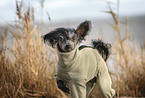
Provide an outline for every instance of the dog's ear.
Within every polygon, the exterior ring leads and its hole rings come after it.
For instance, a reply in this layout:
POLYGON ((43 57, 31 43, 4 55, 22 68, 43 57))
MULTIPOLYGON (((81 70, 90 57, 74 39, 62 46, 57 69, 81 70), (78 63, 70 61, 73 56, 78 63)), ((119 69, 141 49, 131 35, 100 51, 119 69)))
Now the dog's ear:
POLYGON ((59 28, 57 29, 56 29, 50 32, 45 35, 41 36, 41 37, 45 44, 47 43, 53 47, 54 49, 55 47, 58 42, 60 38, 60 37, 65 35, 65 29, 63 28, 59 28))
POLYGON ((80 38, 80 40, 83 40, 84 38, 89 32, 91 28, 91 21, 85 21, 83 22, 78 26, 76 30, 80 38))

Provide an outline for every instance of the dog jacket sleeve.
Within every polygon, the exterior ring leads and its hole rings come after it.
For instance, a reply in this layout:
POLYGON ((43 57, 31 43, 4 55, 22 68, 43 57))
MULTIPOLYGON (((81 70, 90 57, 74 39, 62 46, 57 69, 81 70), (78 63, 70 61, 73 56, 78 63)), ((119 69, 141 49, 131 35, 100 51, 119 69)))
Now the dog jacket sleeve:
POLYGON ((72 80, 69 82, 69 86, 71 93, 71 98, 86 98, 86 84, 85 86, 86 82, 85 80, 72 80))
POLYGON ((105 62, 102 58, 102 56, 101 58, 99 54, 98 63, 98 67, 99 65, 98 69, 98 73, 96 74, 97 76, 96 75, 97 79, 97 84, 100 92, 104 98, 111 98, 115 95, 115 91, 116 90, 112 89, 111 85, 112 87, 112 83, 111 78, 109 74, 109 72, 107 66, 105 62))

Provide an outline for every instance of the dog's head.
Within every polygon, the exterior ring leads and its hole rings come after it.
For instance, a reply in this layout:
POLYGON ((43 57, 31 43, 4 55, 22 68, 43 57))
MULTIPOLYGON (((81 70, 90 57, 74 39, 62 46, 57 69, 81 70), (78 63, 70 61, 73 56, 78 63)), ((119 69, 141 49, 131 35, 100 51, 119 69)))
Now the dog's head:
POLYGON ((43 36, 42 37, 45 43, 48 42, 49 42, 49 46, 50 44, 54 49, 57 44, 59 51, 64 52, 69 52, 74 49, 77 44, 83 40, 84 40, 85 36, 89 33, 91 27, 89 26, 91 26, 91 22, 89 21, 84 21, 84 22, 80 24, 77 28, 78 29, 62 28, 58 28, 54 30, 43 36))

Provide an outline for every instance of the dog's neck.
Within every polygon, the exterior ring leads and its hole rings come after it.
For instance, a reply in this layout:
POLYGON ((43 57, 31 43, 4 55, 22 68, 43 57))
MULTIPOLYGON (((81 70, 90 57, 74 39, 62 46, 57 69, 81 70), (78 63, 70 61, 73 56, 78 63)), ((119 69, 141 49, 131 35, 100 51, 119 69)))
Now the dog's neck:
POLYGON ((59 47, 57 47, 58 57, 58 62, 59 66, 65 68, 70 67, 75 63, 78 58, 79 53, 78 55, 79 50, 78 52, 78 48, 76 45, 75 49, 71 50, 73 51, 68 52, 64 53, 66 52, 61 52, 59 49, 59 47))

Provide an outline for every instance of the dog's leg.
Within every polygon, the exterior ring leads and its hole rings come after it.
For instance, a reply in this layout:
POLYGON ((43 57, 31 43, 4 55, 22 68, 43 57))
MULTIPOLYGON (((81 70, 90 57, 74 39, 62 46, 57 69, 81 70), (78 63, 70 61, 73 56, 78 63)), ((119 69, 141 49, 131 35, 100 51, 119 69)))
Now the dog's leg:
MULTIPOLYGON (((93 81, 89 81, 88 83, 87 81, 86 88, 86 98, 88 98, 90 93, 92 90, 95 84, 95 82, 93 81)), ((95 77, 95 79, 96 79, 96 78, 95 77)))
POLYGON ((71 98, 86 98, 86 80, 72 80, 69 82, 69 86, 71 93, 71 98))
POLYGON ((62 90, 64 92, 68 94, 70 93, 69 87, 68 89, 62 80, 58 80, 57 82, 58 88, 62 90))
POLYGON ((104 73, 102 73, 98 78, 97 76, 97 81, 98 87, 103 97, 104 98, 112 98, 115 94, 115 90, 111 88, 112 83, 111 78, 107 69, 106 71, 105 69, 104 73))

